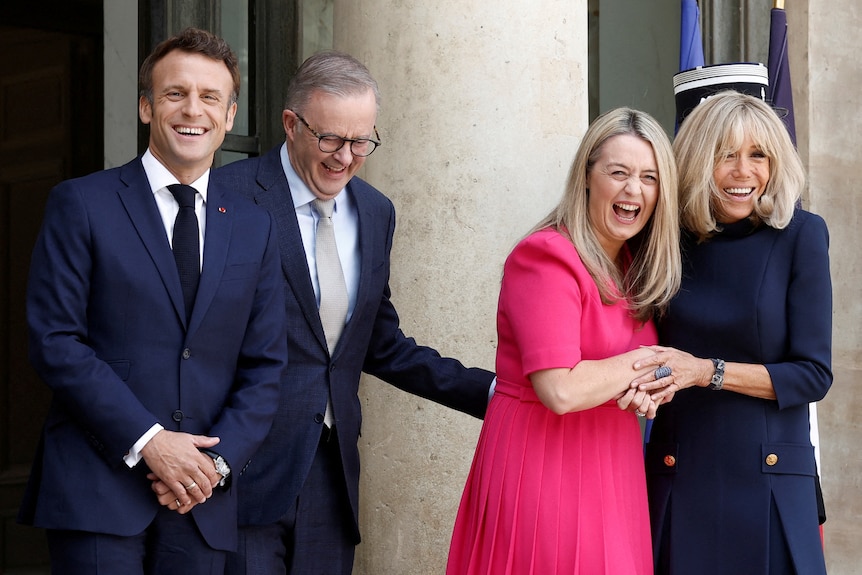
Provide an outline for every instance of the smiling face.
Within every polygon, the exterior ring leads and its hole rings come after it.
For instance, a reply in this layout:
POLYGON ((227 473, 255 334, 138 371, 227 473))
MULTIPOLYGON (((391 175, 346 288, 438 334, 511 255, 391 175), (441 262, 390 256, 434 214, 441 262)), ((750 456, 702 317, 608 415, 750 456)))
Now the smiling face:
POLYGON ((623 244, 644 228, 655 210, 659 193, 659 175, 654 152, 650 143, 632 134, 622 134, 610 138, 602 145, 599 157, 587 175, 587 185, 589 192, 588 207, 590 220, 600 244, 611 259, 615 260, 623 244))
POLYGON ((139 99, 139 112, 142 123, 150 125, 149 147, 154 156, 182 183, 188 184, 200 177, 212 165, 214 153, 223 142, 226 132, 232 128, 236 107, 230 100, 233 84, 232 76, 224 63, 199 54, 175 50, 166 55, 154 65, 152 73, 152 104, 145 96, 139 99))
POLYGON ((747 134, 739 149, 718 161, 713 173, 714 180, 719 192, 719 201, 715 211, 717 222, 726 224, 734 223, 750 216, 753 212, 757 201, 764 192, 770 178, 770 160, 766 155, 752 140, 747 134))
MULTIPOLYGON (((316 197, 323 199, 334 198, 346 185, 364 163, 366 158, 353 156, 348 142, 335 152, 326 153, 319 150, 318 139, 297 117, 292 110, 283 110, 283 121, 291 165, 316 197)), ((297 110, 314 130, 322 135, 334 135, 349 139, 368 138, 375 139, 374 127, 376 122, 377 108, 374 92, 370 88, 363 94, 344 97, 320 92, 315 93, 302 110, 297 110)))

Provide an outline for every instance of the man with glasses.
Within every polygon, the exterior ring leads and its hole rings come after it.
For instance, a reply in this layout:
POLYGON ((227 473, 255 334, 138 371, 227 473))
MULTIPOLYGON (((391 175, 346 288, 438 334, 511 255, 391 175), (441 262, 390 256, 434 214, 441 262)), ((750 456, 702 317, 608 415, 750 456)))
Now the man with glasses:
POLYGON ((282 395, 276 420, 263 446, 242 473, 239 490, 240 544, 238 553, 228 561, 227 574, 324 573, 351 574, 355 545, 359 543, 358 510, 360 407, 358 389, 361 372, 369 373, 402 389, 478 417, 484 416, 493 373, 466 367, 403 335, 390 297, 389 278, 395 214, 391 200, 354 174, 381 143, 375 126, 380 99, 377 84, 364 65, 345 53, 321 52, 304 61, 290 83, 282 118, 287 140, 264 156, 241 161, 217 170, 214 176, 271 211, 277 222, 285 284, 290 362, 282 380, 282 395))

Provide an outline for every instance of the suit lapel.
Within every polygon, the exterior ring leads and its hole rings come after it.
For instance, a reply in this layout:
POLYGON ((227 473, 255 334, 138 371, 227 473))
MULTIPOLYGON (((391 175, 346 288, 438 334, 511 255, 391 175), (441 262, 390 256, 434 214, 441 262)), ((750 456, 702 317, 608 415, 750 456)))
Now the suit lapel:
POLYGON ((199 326, 209 307, 215 295, 225 269, 228 250, 231 239, 233 217, 233 204, 221 188, 211 177, 207 192, 206 213, 206 227, 204 245, 204 257, 201 275, 197 294, 188 331, 191 332, 199 326))
POLYGON ((307 261, 302 243, 302 239, 292 197, 280 160, 279 147, 260 159, 257 177, 258 189, 255 194, 255 202, 270 211, 276 221, 279 235, 279 247, 284 276, 294 294, 309 325, 322 347, 327 348, 325 336, 320 319, 307 261))
POLYGON ((140 159, 139 157, 121 168, 120 178, 127 187, 119 190, 118 194, 139 236, 156 267, 180 321, 185 323, 185 315, 182 291, 176 265, 158 209, 140 159))

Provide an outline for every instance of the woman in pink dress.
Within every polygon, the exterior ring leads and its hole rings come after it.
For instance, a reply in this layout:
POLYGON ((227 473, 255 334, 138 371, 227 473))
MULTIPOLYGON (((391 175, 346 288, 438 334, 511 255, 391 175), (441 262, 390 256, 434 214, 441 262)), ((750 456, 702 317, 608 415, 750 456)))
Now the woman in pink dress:
POLYGON ((589 127, 575 156, 562 202, 512 252, 505 263, 498 309, 497 386, 483 426, 454 527, 447 570, 448 575, 639 575, 652 573, 651 545, 640 427, 636 415, 653 418, 657 407, 646 393, 629 389, 630 381, 656 368, 633 371, 634 360, 653 354, 642 347, 658 342, 651 318, 662 312, 680 283, 676 189, 677 177, 670 143, 659 123, 643 112, 620 107, 600 117, 589 127))

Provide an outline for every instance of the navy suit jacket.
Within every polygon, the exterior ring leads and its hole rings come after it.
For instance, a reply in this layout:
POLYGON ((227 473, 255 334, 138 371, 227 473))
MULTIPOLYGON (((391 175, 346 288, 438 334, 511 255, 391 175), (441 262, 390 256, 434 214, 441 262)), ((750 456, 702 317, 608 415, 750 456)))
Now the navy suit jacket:
MULTIPOLYGON (((204 258, 197 297, 188 327, 177 268, 153 194, 139 157, 124 166, 62 183, 52 190, 32 259, 27 298, 31 362, 54 394, 19 520, 45 528, 79 530, 128 536, 142 532, 160 510, 143 462, 130 470, 122 459, 132 445, 157 421, 169 430, 221 437, 215 448, 237 472, 248 461, 271 427, 286 357, 283 292, 278 267, 278 248, 274 221, 264 210, 231 194, 211 180, 208 190, 204 258)), ((229 550, 236 546, 236 479, 229 490, 220 490, 192 512, 205 539, 213 548, 229 550)))
POLYGON ((290 361, 282 383, 282 391, 277 418, 263 446, 244 472, 240 494, 240 524, 271 524, 284 515, 297 496, 309 472, 320 439, 327 394, 331 396, 348 494, 353 510, 356 539, 358 543, 358 488, 360 471, 358 441, 361 429, 361 412, 358 391, 361 372, 369 373, 402 389, 478 417, 484 417, 493 373, 475 368, 466 368, 454 359, 442 358, 434 349, 418 345, 400 331, 398 314, 389 299, 390 254, 395 226, 395 211, 390 199, 356 176, 346 186, 358 210, 361 265, 356 305, 331 358, 328 352, 292 198, 280 159, 280 145, 262 157, 239 161, 214 171, 213 176, 233 190, 238 190, 269 210, 277 222, 286 296, 287 335, 290 361))

